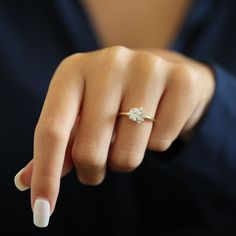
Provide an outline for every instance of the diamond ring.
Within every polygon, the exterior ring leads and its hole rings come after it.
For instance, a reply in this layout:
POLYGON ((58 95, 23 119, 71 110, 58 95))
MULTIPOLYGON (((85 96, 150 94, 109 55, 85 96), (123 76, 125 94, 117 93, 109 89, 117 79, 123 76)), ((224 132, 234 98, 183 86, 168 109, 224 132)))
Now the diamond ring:
POLYGON ((131 108, 128 112, 119 112, 118 115, 124 115, 128 116, 129 119, 138 123, 142 123, 145 119, 150 121, 155 122, 155 119, 149 116, 145 115, 145 112, 143 108, 141 107, 138 108, 134 107, 135 108, 131 108))

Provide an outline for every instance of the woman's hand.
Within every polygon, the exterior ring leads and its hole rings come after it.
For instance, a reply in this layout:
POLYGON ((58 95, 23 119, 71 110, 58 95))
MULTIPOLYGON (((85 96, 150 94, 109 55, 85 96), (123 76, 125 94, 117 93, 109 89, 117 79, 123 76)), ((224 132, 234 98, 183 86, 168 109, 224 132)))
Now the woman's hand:
POLYGON ((52 79, 44 105, 35 131, 34 146, 34 158, 15 178, 16 185, 22 190, 31 187, 31 202, 34 213, 34 220, 36 225, 43 227, 48 223, 49 215, 53 212, 58 194, 61 176, 65 175, 75 166, 79 179, 83 184, 96 185, 103 181, 107 167, 119 171, 132 171, 142 162, 146 148, 156 151, 166 151, 178 136, 184 136, 191 132, 201 118, 213 95, 215 86, 213 73, 207 66, 170 51, 164 51, 148 52, 128 49, 120 46, 116 46, 92 52, 75 54, 65 59, 58 67, 52 79), (117 116, 120 111, 127 112, 133 107, 143 107, 148 116, 155 117, 156 122, 145 121, 140 124, 130 120, 125 116, 117 116))

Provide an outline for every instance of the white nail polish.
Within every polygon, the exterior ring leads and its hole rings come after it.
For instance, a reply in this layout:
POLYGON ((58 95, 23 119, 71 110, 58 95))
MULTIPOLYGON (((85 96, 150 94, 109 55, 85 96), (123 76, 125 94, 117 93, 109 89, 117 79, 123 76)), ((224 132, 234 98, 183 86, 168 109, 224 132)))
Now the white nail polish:
POLYGON ((37 198, 34 203, 33 212, 33 221, 36 226, 39 227, 44 228, 42 227, 47 227, 49 222, 50 214, 50 206, 49 202, 45 199, 41 198, 37 198))
POLYGON ((29 187, 24 185, 20 179, 20 177, 24 169, 24 168, 22 169, 18 172, 14 178, 14 182, 17 189, 21 191, 25 191, 25 190, 29 189, 29 187))

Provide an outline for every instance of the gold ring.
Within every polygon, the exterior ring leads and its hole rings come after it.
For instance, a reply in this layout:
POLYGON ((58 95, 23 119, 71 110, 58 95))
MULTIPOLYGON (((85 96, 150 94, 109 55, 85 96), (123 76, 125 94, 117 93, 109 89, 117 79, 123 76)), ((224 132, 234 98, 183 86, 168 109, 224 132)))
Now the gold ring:
POLYGON ((119 116, 124 115, 128 116, 129 119, 138 123, 140 123, 144 121, 145 120, 146 120, 154 122, 156 121, 155 118, 145 115, 145 112, 143 108, 141 107, 138 108, 134 107, 135 108, 131 108, 128 112, 119 112, 118 114, 119 116))

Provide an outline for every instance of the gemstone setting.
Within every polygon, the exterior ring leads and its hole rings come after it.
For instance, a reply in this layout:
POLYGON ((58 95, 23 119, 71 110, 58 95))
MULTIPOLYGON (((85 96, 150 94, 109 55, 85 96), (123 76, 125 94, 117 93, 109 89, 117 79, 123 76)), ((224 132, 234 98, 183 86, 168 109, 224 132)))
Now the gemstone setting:
POLYGON ((127 114, 128 114, 129 119, 138 123, 139 123, 143 122, 145 118, 144 109, 141 107, 137 108, 131 108, 127 114))

